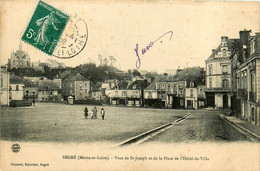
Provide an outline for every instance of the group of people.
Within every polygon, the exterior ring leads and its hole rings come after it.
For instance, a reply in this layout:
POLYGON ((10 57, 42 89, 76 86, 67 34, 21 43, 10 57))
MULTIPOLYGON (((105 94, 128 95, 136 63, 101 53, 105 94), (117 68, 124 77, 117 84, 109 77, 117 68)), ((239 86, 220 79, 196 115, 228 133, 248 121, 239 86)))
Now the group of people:
MULTIPOLYGON (((91 118, 92 119, 97 119, 97 114, 98 112, 96 107, 95 106, 92 110, 92 114, 91 112, 89 113, 88 109, 89 108, 85 107, 84 112, 85 119, 87 119, 89 114, 90 114, 91 118)), ((101 110, 101 115, 103 121, 105 116, 105 111, 103 107, 101 110)))

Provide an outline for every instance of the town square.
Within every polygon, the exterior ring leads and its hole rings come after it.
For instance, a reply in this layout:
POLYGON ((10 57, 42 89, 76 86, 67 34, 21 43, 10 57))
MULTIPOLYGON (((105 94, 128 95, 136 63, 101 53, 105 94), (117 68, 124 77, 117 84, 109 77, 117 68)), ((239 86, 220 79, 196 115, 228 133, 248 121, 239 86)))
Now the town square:
POLYGON ((99 1, 44 0, 16 1, 5 0, 0 2, 2 8, 0 18, 1 48, 0 97, 0 152, 0 169, 7 170, 87 170, 259 170, 260 114, 260 17, 259 2, 207 1, 116 1, 111 2, 99 1))

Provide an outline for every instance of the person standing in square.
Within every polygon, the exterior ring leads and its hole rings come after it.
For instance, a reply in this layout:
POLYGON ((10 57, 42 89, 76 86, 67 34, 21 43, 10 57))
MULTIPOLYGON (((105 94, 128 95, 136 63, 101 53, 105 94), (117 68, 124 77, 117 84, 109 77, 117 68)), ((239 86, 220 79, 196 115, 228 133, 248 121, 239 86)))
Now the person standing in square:
POLYGON ((105 111, 103 107, 101 110, 101 115, 103 121, 105 116, 105 111))

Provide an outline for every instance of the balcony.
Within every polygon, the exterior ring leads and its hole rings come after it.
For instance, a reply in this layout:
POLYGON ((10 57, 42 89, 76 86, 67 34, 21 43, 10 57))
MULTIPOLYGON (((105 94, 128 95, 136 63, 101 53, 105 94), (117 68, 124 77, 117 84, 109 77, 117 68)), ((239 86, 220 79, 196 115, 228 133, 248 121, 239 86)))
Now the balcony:
POLYGON ((238 97, 244 99, 244 100, 248 100, 248 93, 246 89, 238 89, 238 97))
POLYGON ((231 92, 231 88, 215 87, 217 88, 207 88, 203 91, 208 92, 231 92))
POLYGON ((254 103, 256 102, 256 93, 254 92, 250 92, 249 95, 249 100, 254 103))

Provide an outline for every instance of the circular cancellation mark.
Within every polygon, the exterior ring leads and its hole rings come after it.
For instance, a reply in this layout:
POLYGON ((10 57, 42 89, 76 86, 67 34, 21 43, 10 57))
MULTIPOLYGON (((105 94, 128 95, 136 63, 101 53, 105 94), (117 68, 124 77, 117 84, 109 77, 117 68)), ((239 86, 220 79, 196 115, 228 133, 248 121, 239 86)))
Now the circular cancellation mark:
POLYGON ((77 17, 77 15, 73 16, 71 16, 62 35, 61 36, 59 41, 52 55, 58 58, 66 59, 74 57, 80 53, 85 47, 87 42, 88 36, 88 29, 86 23, 83 19, 77 17))

